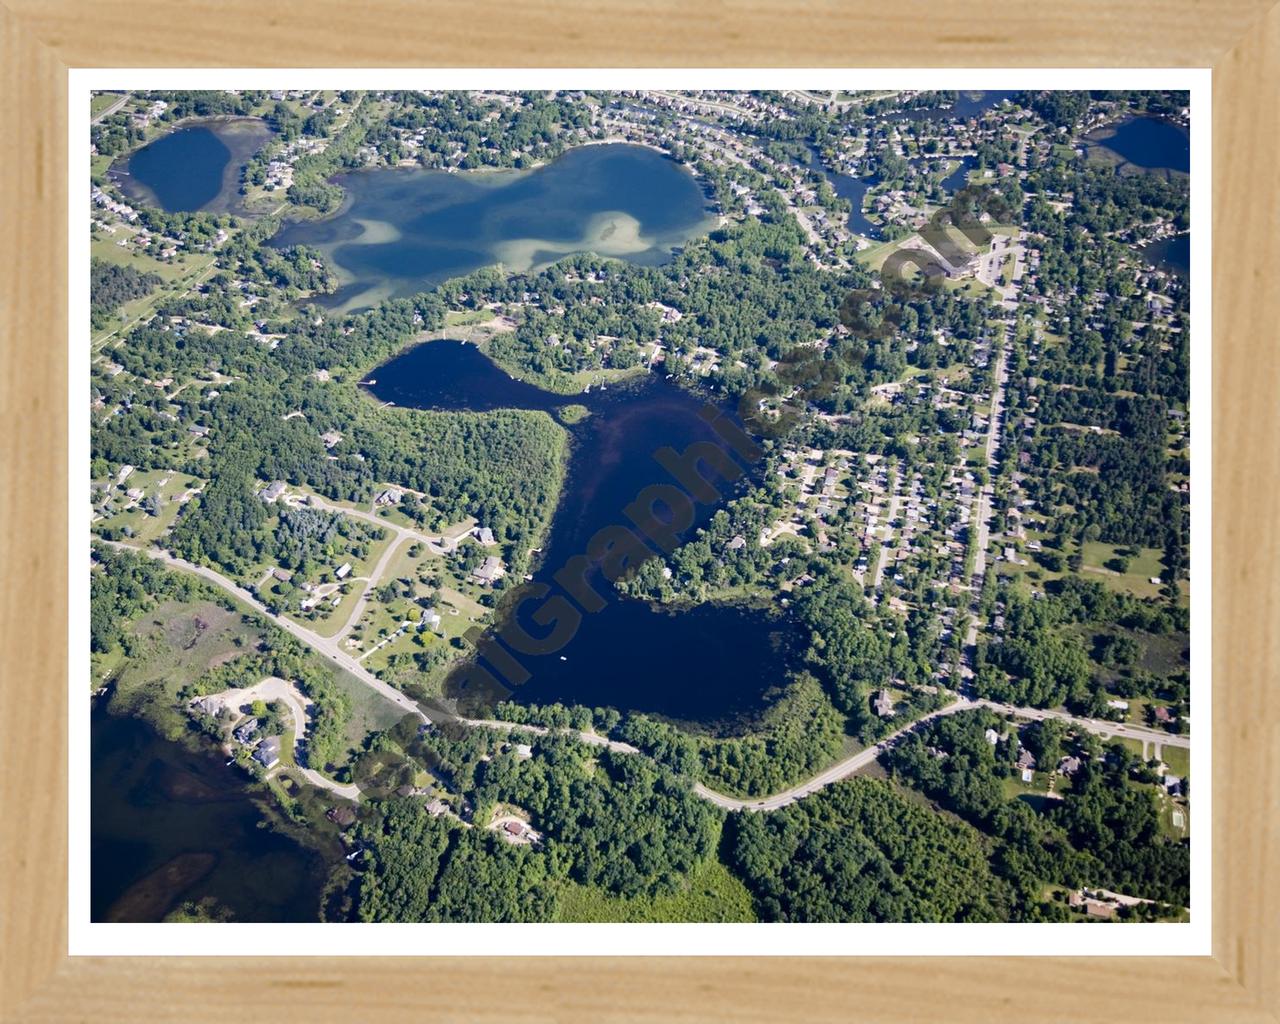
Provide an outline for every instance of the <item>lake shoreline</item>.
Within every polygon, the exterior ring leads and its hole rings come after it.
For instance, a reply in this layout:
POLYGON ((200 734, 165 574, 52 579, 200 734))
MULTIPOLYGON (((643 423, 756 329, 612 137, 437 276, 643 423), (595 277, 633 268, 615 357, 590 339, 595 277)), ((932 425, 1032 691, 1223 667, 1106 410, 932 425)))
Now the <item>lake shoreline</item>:
POLYGON ((269 786, 224 763, 226 754, 211 738, 187 729, 176 737, 167 736, 142 710, 113 710, 109 694, 94 698, 91 752, 94 785, 91 795, 91 838, 94 845, 118 846, 122 835, 159 853, 159 860, 138 851, 129 858, 131 867, 142 865, 141 875, 127 870, 109 880, 99 873, 113 858, 100 850, 92 856, 91 900, 94 920, 149 922, 161 920, 184 903, 220 894, 218 902, 238 920, 250 908, 233 906, 226 894, 227 880, 218 874, 234 871, 234 864, 244 857, 235 844, 262 843, 282 865, 296 859, 295 885, 314 881, 314 916, 304 914, 300 919, 321 921, 332 893, 348 884, 348 872, 336 836, 326 837, 320 829, 291 820, 275 791, 269 786), (156 808, 185 819, 199 807, 211 809, 207 817, 215 820, 207 831, 160 837, 151 826, 156 808), (143 803, 135 809, 134 786, 120 787, 124 778, 154 779, 156 771, 163 771, 160 784, 148 784, 143 803), (237 834, 227 821, 244 830, 256 821, 254 831, 237 834), (121 748, 113 736, 129 736, 126 747, 121 748), (121 777, 121 756, 129 774, 121 777))
POLYGON ((139 145, 113 158, 106 171, 107 178, 129 198, 168 213, 203 213, 232 216, 247 220, 261 220, 267 215, 248 208, 240 191, 240 179, 244 168, 255 155, 268 145, 275 135, 264 119, 247 115, 220 114, 216 115, 193 115, 172 123, 163 131, 139 145), (161 199, 153 186, 133 172, 132 163, 139 155, 155 146, 162 145, 186 132, 200 129, 208 129, 228 151, 217 192, 209 199, 193 208, 185 208, 185 204, 172 208, 161 199), (247 144, 236 145, 236 139, 228 140, 225 130, 239 126, 252 130, 255 137, 246 139, 247 144))
POLYGON ((650 266, 668 262, 678 248, 716 228, 716 211, 707 199, 705 184, 686 165, 661 148, 627 141, 590 140, 534 167, 461 172, 415 167, 362 167, 328 177, 328 183, 343 190, 343 200, 332 214, 303 220, 286 213, 280 229, 265 244, 280 250, 299 243, 319 251, 345 284, 336 294, 311 296, 311 301, 341 315, 372 309, 387 299, 414 296, 487 267, 501 267, 508 275, 535 274, 569 256, 583 253, 650 266), (394 238, 369 229, 394 224, 394 238))

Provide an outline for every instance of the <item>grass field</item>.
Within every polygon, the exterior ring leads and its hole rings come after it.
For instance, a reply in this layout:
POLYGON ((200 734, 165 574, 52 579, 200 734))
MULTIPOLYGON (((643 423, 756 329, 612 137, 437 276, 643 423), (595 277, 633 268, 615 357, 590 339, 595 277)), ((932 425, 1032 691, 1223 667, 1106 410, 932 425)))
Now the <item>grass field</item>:
POLYGON ((130 475, 122 488, 113 488, 111 501, 108 511, 113 513, 96 522, 95 529, 131 529, 133 542, 148 544, 162 537, 172 526, 183 506, 175 499, 198 481, 196 477, 167 470, 137 471, 130 475), (158 514, 153 516, 135 504, 124 508, 133 501, 125 496, 125 490, 134 488, 144 491, 144 497, 156 497, 159 503, 158 514))
POLYGON ((92 94, 90 101, 90 113, 91 117, 96 117, 115 104, 121 99, 121 94, 116 92, 102 92, 92 94))
MULTIPOLYGON (((134 630, 137 640, 129 657, 120 661, 115 668, 116 689, 113 703, 132 713, 145 715, 166 737, 177 738, 186 730, 186 715, 174 705, 179 691, 200 677, 211 667, 234 659, 239 653, 250 651, 261 638, 260 632, 238 614, 208 601, 185 603, 169 601, 146 613, 135 623, 134 630)), ((99 665, 95 661, 95 678, 101 678, 99 665)))
POLYGON ((1169 746, 1163 746, 1162 751, 1162 759, 1168 767, 1170 773, 1180 778, 1187 779, 1190 775, 1190 751, 1185 748, 1169 746))
MULTIPOLYGON (((130 655, 93 656, 93 677, 96 683, 111 675, 117 684, 113 704, 130 713, 143 715, 169 738, 176 738, 187 731, 187 715, 176 706, 177 693, 215 666, 232 662, 239 654, 251 652, 262 639, 261 631, 239 614, 209 601, 183 602, 168 601, 140 617, 133 627, 137 640, 130 655)), ((351 699, 352 713, 343 733, 348 751, 359 751, 369 733, 385 730, 401 719, 403 711, 346 672, 330 669, 334 681, 351 699)))
POLYGON ((495 313, 488 309, 480 310, 449 310, 444 315, 444 327, 461 326, 466 326, 489 322, 494 319, 495 313))
POLYGON ((618 898, 589 887, 568 883, 561 889, 557 921, 564 922, 751 922, 756 920, 748 889, 718 861, 710 861, 692 871, 680 890, 672 894, 654 897, 618 898))
POLYGON ((403 717, 404 712, 372 689, 345 671, 336 671, 334 675, 335 683, 351 698, 352 714, 344 732, 344 739, 348 750, 354 753, 361 748, 366 737, 372 732, 381 732, 396 724, 403 717))
POLYGON ((142 272, 155 273, 163 279, 163 284, 150 294, 122 305, 115 313, 108 324, 92 334, 91 343, 95 348, 107 338, 122 332, 124 328, 149 318, 162 301, 181 293, 195 284, 215 266, 216 254, 182 255, 171 264, 117 245, 131 228, 121 226, 114 236, 106 235, 91 242, 91 255, 117 264, 132 266, 142 272))
POLYGON ((1160 578, 1164 570, 1161 562, 1162 552, 1153 548, 1140 548, 1137 555, 1130 559, 1126 572, 1119 575, 1105 565, 1109 560, 1120 557, 1119 552, 1124 548, 1099 542, 1085 542, 1082 551, 1084 567, 1095 571, 1087 573, 1090 578, 1096 578, 1110 586, 1124 589, 1140 597, 1154 597, 1159 595, 1161 585, 1148 582, 1153 577, 1160 578))

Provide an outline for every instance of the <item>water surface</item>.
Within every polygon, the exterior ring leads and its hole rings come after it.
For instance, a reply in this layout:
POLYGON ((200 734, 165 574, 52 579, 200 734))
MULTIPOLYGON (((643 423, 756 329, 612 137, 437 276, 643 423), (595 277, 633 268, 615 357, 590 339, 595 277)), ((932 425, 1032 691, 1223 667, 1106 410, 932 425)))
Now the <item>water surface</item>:
POLYGON ((1190 161, 1189 133, 1185 128, 1162 118, 1138 116, 1093 132, 1085 137, 1088 142, 1109 151, 1126 164, 1145 170, 1163 170, 1188 173, 1190 161))
MULTIPOLYGON (((784 683, 792 634, 788 624, 761 611, 733 605, 702 605, 673 612, 619 596, 597 571, 590 576, 593 588, 607 599, 603 610, 586 615, 569 644, 539 656, 519 655, 531 678, 513 692, 516 700, 537 703, 562 702, 649 712, 716 732, 738 731, 766 704, 768 689, 784 683)), ((424 408, 480 410, 507 407, 549 410, 568 403, 586 404, 591 414, 571 429, 572 454, 562 495, 535 578, 559 591, 552 577, 574 556, 585 553, 593 536, 603 527, 628 524, 624 509, 649 485, 673 482, 653 456, 664 445, 681 452, 694 442, 716 437, 700 413, 709 405, 657 375, 576 396, 556 395, 514 380, 473 346, 449 341, 426 343, 374 371, 376 398, 424 408)), ((531 620, 542 604, 531 601, 522 606, 520 622, 536 637, 548 630, 531 620)), ((684 532, 686 538, 710 518, 718 504, 697 505, 694 523, 684 532)))
POLYGON ((240 174, 247 161, 270 138, 271 132, 261 120, 252 118, 232 118, 195 123, 171 132, 114 163, 110 171, 112 178, 131 197, 145 204, 156 206, 168 212, 241 212, 239 192, 240 174))
POLYGON ((1185 278, 1190 276, 1190 232, 1184 232, 1171 237, 1148 243, 1139 248, 1144 258, 1157 266, 1185 278))
POLYGON ((690 238, 709 229, 713 223, 702 188, 682 165, 653 150, 633 144, 582 145, 534 171, 450 172, 418 169, 375 169, 355 171, 333 179, 347 190, 347 199, 337 216, 288 225, 271 240, 272 245, 308 244, 324 252, 338 270, 343 286, 333 295, 320 298, 322 305, 345 312, 368 307, 387 297, 411 295, 483 266, 499 263, 517 273, 546 265, 568 254, 589 251, 642 264, 659 264, 690 238))
POLYGON ((197 752, 163 738, 142 719, 109 714, 103 699, 93 709, 91 729, 91 919, 95 921, 158 921, 181 903, 211 897, 237 921, 313 922, 317 920, 328 870, 318 853, 267 827, 267 818, 247 790, 247 776, 213 753, 197 752))

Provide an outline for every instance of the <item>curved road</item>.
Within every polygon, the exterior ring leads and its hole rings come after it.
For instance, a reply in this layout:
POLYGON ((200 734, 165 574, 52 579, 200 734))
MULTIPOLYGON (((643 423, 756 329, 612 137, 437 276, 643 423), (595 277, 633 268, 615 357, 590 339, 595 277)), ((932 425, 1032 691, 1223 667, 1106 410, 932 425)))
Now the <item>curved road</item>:
POLYGON ((341 649, 337 639, 321 637, 284 616, 274 614, 250 592, 213 569, 188 562, 158 548, 141 548, 117 542, 103 542, 113 547, 147 555, 172 567, 197 574, 246 603, 287 632, 357 678, 357 679, 406 712, 430 720, 417 704, 405 694, 376 677, 353 658, 341 649))
MULTIPOLYGON (((835 764, 802 783, 766 797, 744 799, 722 794, 698 782, 694 787, 695 794, 727 810, 776 810, 845 778, 867 766, 896 741, 924 723, 941 716, 983 707, 1001 714, 1011 714, 1031 720, 1055 718, 1107 738, 1127 738, 1189 749, 1191 738, 1143 726, 1073 716, 1063 711, 1031 708, 1002 704, 987 700, 961 697, 952 703, 911 722, 874 745, 835 764)), ((102 542, 108 546, 144 554, 173 567, 192 572, 233 594, 404 711, 429 722, 433 720, 408 696, 378 678, 340 649, 336 640, 320 637, 287 618, 271 613, 253 594, 211 568, 195 565, 158 548, 140 548, 117 542, 102 542)), ((574 735, 581 741, 622 753, 642 753, 637 747, 593 733, 569 729, 553 730, 542 726, 488 719, 467 719, 454 716, 454 720, 465 726, 524 731, 539 735, 558 731, 574 735)))
POLYGON ((333 636, 334 641, 343 639, 359 620, 368 601, 370 592, 379 584, 393 556, 406 540, 423 544, 434 554, 444 556, 445 552, 441 545, 441 538, 433 537, 382 519, 371 513, 330 504, 317 495, 297 495, 302 504, 363 520, 391 533, 392 537, 388 546, 372 570, 361 592, 347 613, 346 621, 333 636))

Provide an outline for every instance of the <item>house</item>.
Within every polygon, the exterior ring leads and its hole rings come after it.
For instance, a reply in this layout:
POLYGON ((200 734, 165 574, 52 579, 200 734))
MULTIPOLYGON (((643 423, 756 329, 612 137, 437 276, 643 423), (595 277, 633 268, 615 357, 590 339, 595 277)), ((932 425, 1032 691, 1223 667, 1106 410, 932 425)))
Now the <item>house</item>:
POLYGON ((235 729, 233 736, 239 742, 247 744, 257 732, 259 727, 259 723, 257 718, 250 718, 235 729))
POLYGON ((1174 721, 1176 716, 1171 712, 1170 708, 1163 706, 1158 706, 1153 709, 1153 715, 1156 722, 1163 724, 1168 724, 1174 721))
POLYGON ((259 744, 253 755, 254 759, 266 769, 271 769, 280 761, 281 740, 279 736, 264 738, 259 744))
POLYGON ((895 713, 892 699, 887 690, 881 689, 873 700, 873 708, 878 717, 887 718, 893 717, 895 713))
POLYGON ((1079 758, 1072 756, 1064 756, 1060 761, 1058 765, 1057 771, 1061 774, 1068 776, 1073 775, 1079 771, 1081 767, 1081 762, 1079 758))
POLYGON ((1166 774, 1163 779, 1163 783, 1166 793, 1171 796, 1178 796, 1182 795, 1183 787, 1182 780, 1176 776, 1166 774))
POLYGON ((727 546, 728 550, 734 551, 742 549, 745 545, 745 538, 741 535, 736 535, 728 542, 727 546))
POLYGON ((391 505, 400 503, 404 493, 398 489, 391 488, 380 492, 375 498, 375 504, 380 505, 391 505))
POLYGON ((496 542, 492 529, 487 527, 480 527, 475 529, 474 534, 479 543, 484 546, 493 546, 496 542))
POLYGON ((425 809, 428 814, 434 817, 439 817, 449 813, 449 807, 447 803, 437 798, 432 800, 425 805, 425 809))
POLYGON ((352 567, 349 562, 344 562, 335 572, 336 578, 340 580, 345 579, 350 574, 352 567))
POLYGON ((343 435, 339 432, 332 430, 319 436, 326 449, 331 449, 341 442, 343 435))
POLYGON ((1106 701, 1109 708, 1121 711, 1125 711, 1129 710, 1129 704, 1127 701, 1116 699, 1106 701))
POLYGON ((516 820, 511 820, 504 823, 503 830, 509 835, 513 837, 520 837, 524 835, 526 829, 523 823, 516 820))
POLYGON ((273 568, 271 574, 277 581, 284 582, 289 582, 292 578, 292 574, 289 570, 276 566, 278 567, 273 568))
POLYGON ((341 829, 347 828, 354 824, 356 820, 355 812, 349 806, 339 806, 329 809, 326 813, 326 818, 341 829))
POLYGON ((500 560, 494 556, 487 556, 482 565, 473 571, 470 578, 475 582, 482 585, 490 585, 502 577, 505 573, 500 560))
POLYGON ((1037 761, 1034 755, 1024 747, 1020 747, 1016 764, 1020 770, 1035 769, 1037 765, 1037 761))
POLYGON ((211 716, 216 717, 223 706, 220 701, 214 696, 207 696, 193 701, 191 706, 195 710, 211 716))
POLYGON ((994 746, 998 743, 1000 736, 992 727, 985 730, 984 737, 986 741, 989 745, 994 746))
POLYGON ((276 501, 284 491, 286 486, 285 482, 281 480, 276 480, 267 485, 260 493, 259 495, 264 502, 270 503, 276 501))
POLYGON ((428 608, 423 610, 419 625, 420 630, 425 629, 436 630, 440 627, 442 620, 441 616, 437 610, 433 608, 428 608))

